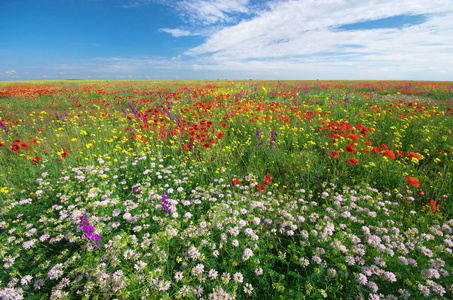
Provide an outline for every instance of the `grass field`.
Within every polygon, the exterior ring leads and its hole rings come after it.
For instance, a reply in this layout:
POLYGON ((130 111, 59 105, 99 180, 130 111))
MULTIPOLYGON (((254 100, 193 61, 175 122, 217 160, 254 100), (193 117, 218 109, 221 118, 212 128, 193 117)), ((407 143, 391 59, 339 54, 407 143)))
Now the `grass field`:
POLYGON ((453 195, 453 141, 453 82, 353 81, 157 81, 91 81, 69 80, 54 82, 0 82, 0 299, 146 299, 403 299, 453 299, 453 195))

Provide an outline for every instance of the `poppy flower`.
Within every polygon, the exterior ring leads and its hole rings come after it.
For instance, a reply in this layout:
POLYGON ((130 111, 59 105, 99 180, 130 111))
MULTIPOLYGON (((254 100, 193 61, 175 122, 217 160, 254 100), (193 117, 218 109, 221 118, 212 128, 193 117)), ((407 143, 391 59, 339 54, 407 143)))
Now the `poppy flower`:
POLYGON ((395 155, 393 151, 389 150, 385 150, 384 154, 383 155, 388 157, 392 159, 395 159, 395 155))
POLYGON ((265 185, 269 185, 271 183, 269 179, 269 177, 268 179, 267 177, 263 179, 263 184, 265 185))
POLYGON ((61 158, 64 159, 65 159, 68 153, 68 151, 64 149, 63 150, 60 154, 61 158))
POLYGON ((11 148, 13 152, 17 152, 21 149, 20 148, 17 144, 13 144, 11 147, 11 148))
POLYGON ((331 150, 330 152, 330 156, 333 158, 337 158, 339 154, 339 151, 335 150, 331 150))
POLYGON ((353 145, 349 145, 345 147, 346 151, 350 153, 353 153, 357 151, 356 149, 351 146, 353 145))
POLYGON ((363 148, 362 150, 363 154, 366 154, 369 150, 367 148, 363 148))
POLYGON ((350 134, 349 133, 348 138, 354 141, 357 141, 359 139, 356 135, 352 134, 350 134))
POLYGON ((227 126, 227 124, 223 122, 220 124, 223 128, 226 128, 227 126))
POLYGON ((182 148, 184 150, 189 150, 190 148, 189 144, 187 143, 183 145, 182 148))
POLYGON ((224 133, 223 132, 219 132, 217 135, 218 140, 219 139, 222 139, 224 135, 224 133))
POLYGON ((36 140, 34 140, 32 141, 34 145, 38 145, 40 143, 36 140))
POLYGON ((265 176, 270 180, 274 179, 273 178, 272 175, 268 174, 265 176))
POLYGON ((4 142, 0 141, 0 146, 3 146, 4 144, 4 142))
POLYGON ((210 146, 210 144, 206 143, 204 143, 203 146, 205 148, 209 148, 210 146))
POLYGON ((430 208, 434 211, 432 212, 436 212, 439 208, 439 204, 437 204, 437 202, 433 200, 430 200, 431 206, 430 208))
POLYGON ((376 154, 378 154, 380 152, 380 148, 373 147, 372 151, 376 154))
POLYGON ((264 185, 258 185, 257 187, 262 191, 264 191, 265 187, 264 185))
POLYGON ((404 152, 402 151, 398 151, 398 155, 402 157, 404 157, 404 152))
POLYGON ((23 148, 28 149, 31 147, 27 144, 28 143, 24 141, 20 143, 20 146, 23 148))
POLYGON ((410 184, 415 187, 419 187, 419 181, 416 179, 412 177, 409 176, 405 178, 407 179, 407 180, 409 184, 410 184))
POLYGON ((234 179, 233 182, 233 184, 238 185, 240 184, 238 183, 240 183, 238 179, 234 179))
POLYGON ((32 163, 36 165, 40 160, 41 162, 41 158, 37 157, 33 157, 31 160, 32 163))
POLYGON ((347 162, 353 165, 356 165, 358 162, 358 160, 354 158, 350 158, 346 161, 349 161, 347 162))
POLYGON ((365 145, 371 146, 371 141, 367 141, 366 143, 365 141, 365 145))
POLYGON ((12 142, 15 143, 19 144, 20 142, 20 140, 18 139, 16 139, 12 142))

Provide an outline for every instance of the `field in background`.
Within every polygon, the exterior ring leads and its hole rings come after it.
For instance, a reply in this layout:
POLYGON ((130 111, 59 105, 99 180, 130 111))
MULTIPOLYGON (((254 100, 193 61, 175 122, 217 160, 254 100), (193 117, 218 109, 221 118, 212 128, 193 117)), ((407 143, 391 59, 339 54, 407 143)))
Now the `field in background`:
POLYGON ((450 82, 350 81, 155 81, 70 81, 54 82, 0 82, 0 229, 2 267, 0 293, 14 293, 35 299, 80 294, 103 297, 149 299, 186 297, 213 299, 267 296, 276 299, 365 296, 383 298, 429 295, 440 299, 452 297, 451 226, 453 178, 452 174, 453 90, 450 82))

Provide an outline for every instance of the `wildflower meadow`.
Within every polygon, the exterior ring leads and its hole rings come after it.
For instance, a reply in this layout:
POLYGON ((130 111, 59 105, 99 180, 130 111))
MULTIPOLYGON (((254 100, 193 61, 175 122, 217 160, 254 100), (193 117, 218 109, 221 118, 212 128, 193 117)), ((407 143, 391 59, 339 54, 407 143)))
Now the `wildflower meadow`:
POLYGON ((453 299, 453 140, 453 82, 389 81, 66 81, 0 82, 0 299, 453 299))

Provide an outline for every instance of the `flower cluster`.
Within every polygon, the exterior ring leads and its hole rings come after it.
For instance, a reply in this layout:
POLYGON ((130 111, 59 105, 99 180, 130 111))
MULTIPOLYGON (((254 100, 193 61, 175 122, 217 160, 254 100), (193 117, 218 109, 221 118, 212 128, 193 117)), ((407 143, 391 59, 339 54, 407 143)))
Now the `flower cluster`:
POLYGON ((93 243, 92 246, 95 250, 99 246, 99 242, 102 238, 100 235, 96 234, 94 234, 94 228, 89 222, 86 216, 86 215, 80 217, 80 221, 79 226, 81 228, 85 231, 84 236, 86 238, 89 240, 94 241, 94 245, 93 243))

